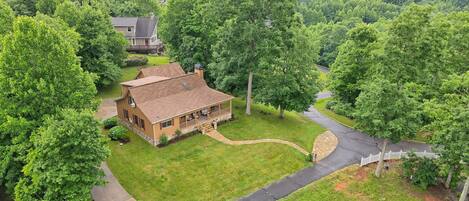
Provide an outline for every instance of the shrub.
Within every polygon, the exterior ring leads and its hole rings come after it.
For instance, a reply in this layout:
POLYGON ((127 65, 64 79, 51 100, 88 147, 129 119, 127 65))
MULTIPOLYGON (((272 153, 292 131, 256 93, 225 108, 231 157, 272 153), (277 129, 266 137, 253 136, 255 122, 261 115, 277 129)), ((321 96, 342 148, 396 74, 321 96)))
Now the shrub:
POLYGON ((410 180, 412 184, 420 187, 423 189, 427 189, 427 187, 431 185, 435 185, 437 182, 438 171, 438 167, 434 160, 428 158, 415 156, 415 153, 409 153, 408 157, 403 159, 402 167, 403 169, 403 175, 410 180))
POLYGON ((169 142, 169 140, 166 134, 162 134, 160 137, 159 142, 162 146, 163 144, 163 146, 168 144, 169 142))
POLYGON ((334 100, 330 100, 332 101, 328 101, 326 104, 326 109, 327 109, 331 110, 333 106, 337 104, 338 103, 334 100))
MULTIPOLYGON (((345 116, 349 118, 353 118, 353 115, 352 115, 355 109, 354 108, 351 104, 347 103, 343 103, 339 101, 338 101, 334 103, 333 102, 330 106, 330 110, 331 110, 337 114, 345 116)), ((327 104, 326 107, 327 109, 327 104)))
POLYGON ((125 60, 125 62, 127 67, 138 66, 142 66, 147 64, 148 62, 148 58, 145 56, 131 56, 125 60))
POLYGON ((103 121, 103 125, 105 129, 110 129, 116 126, 117 126, 118 122, 118 121, 117 117, 113 117, 108 119, 107 119, 103 121))
POLYGON ((183 134, 182 133, 178 128, 175 132, 176 136, 179 137, 183 134))
POLYGON ((109 134, 108 136, 112 139, 110 140, 118 141, 116 140, 123 142, 128 142, 129 138, 128 134, 128 130, 125 127, 121 126, 115 126, 109 130, 109 134))
POLYGON ((306 157, 306 161, 309 162, 313 162, 313 157, 311 153, 309 153, 306 157))

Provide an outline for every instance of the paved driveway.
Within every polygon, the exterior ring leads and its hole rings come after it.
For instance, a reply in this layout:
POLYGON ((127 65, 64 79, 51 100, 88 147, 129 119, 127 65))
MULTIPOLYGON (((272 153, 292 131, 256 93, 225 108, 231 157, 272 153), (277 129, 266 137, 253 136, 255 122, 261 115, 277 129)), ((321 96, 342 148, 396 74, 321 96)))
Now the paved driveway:
MULTIPOLYGON (((343 168, 360 162, 361 157, 367 156, 371 153, 376 155, 380 151, 378 147, 383 140, 372 138, 367 135, 337 123, 318 112, 314 107, 311 107, 304 115, 331 131, 337 136, 339 143, 336 149, 331 155, 312 166, 299 171, 265 187, 260 189, 255 192, 240 199, 243 201, 266 201, 277 200, 283 198, 297 190, 323 177, 343 168)), ((431 151, 430 147, 425 144, 410 142, 401 142, 401 143, 389 145, 388 150, 398 151, 402 150, 404 151, 411 150, 422 151, 424 150, 431 151)), ((327 95, 322 97, 326 99, 327 95)))

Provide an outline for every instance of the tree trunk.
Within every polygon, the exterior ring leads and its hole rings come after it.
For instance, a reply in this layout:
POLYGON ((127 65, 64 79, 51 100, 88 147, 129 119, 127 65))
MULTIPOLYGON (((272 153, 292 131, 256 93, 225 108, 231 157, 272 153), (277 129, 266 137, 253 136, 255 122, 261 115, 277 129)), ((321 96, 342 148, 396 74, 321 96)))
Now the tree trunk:
POLYGON ((452 178, 453 172, 453 167, 450 167, 447 178, 445 184, 444 183, 445 188, 449 189, 452 178))
POLYGON ((246 101, 246 113, 247 115, 251 115, 251 102, 252 90, 252 86, 253 74, 251 70, 249 73, 248 85, 246 101))
POLYGON ((279 106, 280 116, 281 119, 284 119, 285 115, 284 113, 285 111, 283 107, 281 106, 279 106))
POLYGON ((469 177, 467 177, 466 180, 463 190, 463 191, 460 197, 459 201, 465 201, 466 199, 469 187, 469 177))
POLYGON ((380 177, 381 175, 382 169, 384 165, 384 159, 386 148, 388 141, 386 138, 383 142, 383 146, 381 151, 378 164, 376 169, 375 174, 376 177, 380 177))

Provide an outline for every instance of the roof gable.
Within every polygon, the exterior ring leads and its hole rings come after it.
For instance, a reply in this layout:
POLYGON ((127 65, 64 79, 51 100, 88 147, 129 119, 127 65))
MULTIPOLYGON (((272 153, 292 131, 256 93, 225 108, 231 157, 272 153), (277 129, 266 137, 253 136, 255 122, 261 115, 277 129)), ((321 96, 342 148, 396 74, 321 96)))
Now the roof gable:
POLYGON ((204 80, 200 79, 197 75, 193 74, 189 74, 187 75, 178 77, 148 84, 130 88, 129 90, 130 94, 134 99, 137 105, 145 102, 163 97, 170 96, 170 95, 192 90, 196 88, 207 86, 204 80))
POLYGON ((186 74, 182 68, 179 63, 170 63, 172 64, 161 65, 156 67, 152 67, 144 68, 140 70, 139 76, 142 75, 142 77, 156 76, 172 78, 181 76, 186 74))

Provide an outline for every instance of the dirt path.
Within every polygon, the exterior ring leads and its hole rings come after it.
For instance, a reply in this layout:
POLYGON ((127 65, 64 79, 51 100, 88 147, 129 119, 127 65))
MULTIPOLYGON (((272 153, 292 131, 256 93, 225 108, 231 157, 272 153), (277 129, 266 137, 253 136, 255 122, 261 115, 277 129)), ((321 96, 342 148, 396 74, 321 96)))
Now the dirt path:
POLYGON ((207 133, 206 134, 206 135, 212 138, 225 144, 232 145, 247 145, 251 144, 268 143, 272 143, 283 144, 291 147, 299 151, 305 155, 309 155, 309 152, 304 149, 296 144, 288 141, 276 139, 264 139, 254 140, 234 141, 232 140, 227 138, 215 130, 213 130, 207 133))

